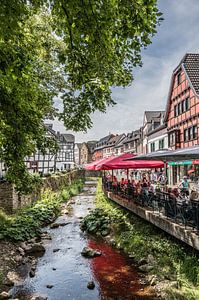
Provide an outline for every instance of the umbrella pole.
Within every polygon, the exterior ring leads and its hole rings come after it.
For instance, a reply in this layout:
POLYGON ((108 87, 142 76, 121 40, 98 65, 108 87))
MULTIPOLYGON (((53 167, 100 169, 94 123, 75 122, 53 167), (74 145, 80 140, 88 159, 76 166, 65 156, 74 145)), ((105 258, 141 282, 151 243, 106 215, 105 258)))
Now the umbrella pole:
POLYGON ((112 171, 112 182, 113 180, 113 169, 112 171))
POLYGON ((127 180, 129 180, 129 169, 127 169, 127 180))
POLYGON ((166 190, 167 180, 168 182, 167 174, 168 176, 167 171, 167 164, 165 160, 164 162, 164 170, 165 178, 164 187, 166 190))

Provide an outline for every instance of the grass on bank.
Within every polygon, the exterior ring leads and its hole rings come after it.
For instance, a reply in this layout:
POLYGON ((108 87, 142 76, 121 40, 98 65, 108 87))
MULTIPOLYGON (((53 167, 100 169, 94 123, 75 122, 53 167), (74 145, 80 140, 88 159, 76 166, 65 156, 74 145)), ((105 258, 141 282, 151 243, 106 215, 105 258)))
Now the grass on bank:
POLYGON ((138 261, 143 258, 147 258, 150 254, 154 259, 154 267, 150 274, 156 274, 161 281, 168 280, 177 281, 178 285, 178 289, 174 289, 170 288, 167 292, 164 299, 175 300, 173 299, 192 300, 199 299, 199 258, 194 250, 177 241, 154 226, 146 222, 135 215, 121 208, 116 204, 106 198, 102 190, 101 181, 99 181, 97 190, 96 201, 96 207, 102 209, 107 217, 111 220, 111 224, 113 233, 117 246, 122 248, 126 253, 130 253, 134 256, 136 261, 138 261))
POLYGON ((40 235, 42 226, 44 226, 50 223, 59 215, 60 211, 61 203, 66 202, 72 196, 76 195, 82 190, 83 186, 83 180, 78 180, 70 186, 65 188, 59 192, 52 192, 51 190, 47 190, 43 192, 40 199, 31 206, 22 209, 12 216, 8 215, 0 209, 0 239, 15 241, 20 241, 27 240, 40 235))

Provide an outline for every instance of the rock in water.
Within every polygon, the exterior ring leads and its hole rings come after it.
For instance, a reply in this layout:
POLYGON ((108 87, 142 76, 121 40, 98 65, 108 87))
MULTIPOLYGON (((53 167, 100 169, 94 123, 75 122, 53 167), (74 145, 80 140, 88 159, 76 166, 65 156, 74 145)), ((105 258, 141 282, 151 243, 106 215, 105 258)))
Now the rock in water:
POLYGON ((60 249, 58 248, 54 249, 53 250, 54 253, 60 251, 60 249))
POLYGON ((96 250, 88 247, 84 247, 81 253, 82 256, 89 258, 93 258, 99 256, 103 255, 102 254, 101 251, 96 250))
POLYGON ((29 273, 29 275, 32 279, 35 275, 35 270, 33 269, 31 269, 29 273))
POLYGON ((52 223, 50 226, 51 229, 54 229, 59 227, 60 225, 57 223, 52 223))
POLYGON ((35 243, 31 245, 25 250, 26 254, 33 255, 34 257, 34 254, 44 254, 45 252, 45 248, 42 244, 38 243, 35 243))
POLYGON ((1 300, 5 299, 9 299, 12 297, 6 292, 4 291, 0 293, 0 298, 1 300))
POLYGON ((34 296, 29 300, 46 300, 49 298, 41 296, 37 295, 39 296, 34 296))
POLYGON ((49 289, 53 288, 53 285, 47 285, 46 287, 49 289))
POLYGON ((3 284, 7 285, 8 286, 13 286, 15 283, 20 281, 21 279, 17 273, 15 272, 10 271, 10 273, 9 271, 4 281, 3 280, 3 284))
POLYGON ((89 281, 91 282, 88 282, 87 287, 89 289, 94 289, 95 287, 95 283, 93 281, 89 281))

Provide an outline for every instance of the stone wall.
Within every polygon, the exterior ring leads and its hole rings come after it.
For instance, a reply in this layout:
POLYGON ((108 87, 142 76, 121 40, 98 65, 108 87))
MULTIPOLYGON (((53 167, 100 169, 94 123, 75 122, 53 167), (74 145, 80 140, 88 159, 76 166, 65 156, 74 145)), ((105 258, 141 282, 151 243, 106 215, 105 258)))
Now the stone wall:
POLYGON ((20 195, 14 188, 12 184, 5 182, 1 182, 0 185, 0 208, 4 210, 4 211, 8 213, 12 213, 19 209, 23 207, 31 204, 37 200, 40 196, 42 188, 43 189, 53 189, 51 190, 56 191, 60 190, 65 187, 68 186, 77 179, 81 178, 85 179, 85 171, 83 170, 72 170, 64 174, 53 175, 49 177, 44 177, 42 186, 36 191, 31 194, 27 195, 20 195))

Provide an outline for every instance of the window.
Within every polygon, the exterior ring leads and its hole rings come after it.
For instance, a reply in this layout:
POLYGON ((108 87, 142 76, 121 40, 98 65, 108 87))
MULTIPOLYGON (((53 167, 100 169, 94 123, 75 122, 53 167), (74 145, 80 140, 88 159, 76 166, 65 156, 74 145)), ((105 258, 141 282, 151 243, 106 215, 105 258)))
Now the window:
POLYGON ((185 129, 184 132, 184 141, 187 141, 188 139, 188 129, 185 129))
POLYGON ((193 126, 188 128, 184 130, 184 141, 189 141, 195 139, 197 139, 198 138, 197 125, 195 125, 193 126))
POLYGON ((193 128, 193 139, 197 139, 198 138, 197 125, 194 125, 193 128))
POLYGON ((189 127, 191 128, 188 128, 188 140, 192 140, 193 138, 193 127, 189 127))
POLYGON ((174 107, 174 117, 178 116, 178 106, 176 104, 174 107))
POLYGON ((178 142, 179 144, 180 138, 180 130, 176 130, 170 133, 169 134, 169 146, 173 146, 177 144, 178 142))
POLYGON ((173 132, 169 134, 169 146, 173 146, 175 143, 175 136, 174 132, 173 132))
POLYGON ((185 105, 185 101, 184 99, 181 103, 181 109, 182 113, 186 111, 185 105))
POLYGON ((162 140, 159 140, 159 149, 164 149, 164 139, 160 139, 162 140))
POLYGON ((182 113, 181 108, 181 103, 178 103, 178 115, 180 115, 182 113))
POLYGON ((177 84, 179 85, 180 84, 182 79, 181 74, 182 73, 178 73, 177 78, 177 84))
POLYGON ((160 127, 160 122, 154 122, 154 129, 156 129, 159 125, 160 127))
POLYGON ((187 112, 190 108, 190 99, 188 96, 185 100, 185 109, 187 112))
POLYGON ((155 150, 155 143, 154 142, 150 144, 150 148, 151 152, 154 152, 155 150))

